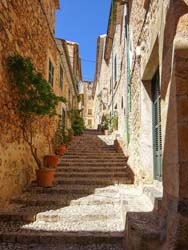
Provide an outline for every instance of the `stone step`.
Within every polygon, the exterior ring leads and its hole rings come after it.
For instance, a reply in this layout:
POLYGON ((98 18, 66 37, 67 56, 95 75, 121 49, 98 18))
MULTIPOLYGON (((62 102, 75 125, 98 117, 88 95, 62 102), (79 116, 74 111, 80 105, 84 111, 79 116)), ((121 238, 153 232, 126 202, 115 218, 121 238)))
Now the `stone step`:
POLYGON ((92 166, 85 168, 87 167, 83 168, 77 168, 69 166, 65 167, 63 166, 56 168, 56 173, 69 172, 85 173, 98 172, 104 172, 109 173, 109 172, 113 175, 115 173, 124 172, 126 171, 126 167, 122 166, 124 167, 102 167, 96 166, 96 167, 94 166, 90 167, 92 166))
POLYGON ((44 206, 28 205, 24 204, 24 205, 20 202, 21 203, 16 203, 10 204, 8 208, 5 210, 0 211, 0 222, 32 222, 36 221, 36 215, 41 212, 44 212, 50 210, 54 210, 60 208, 60 206, 49 204, 51 205, 44 206))
POLYGON ((103 226, 109 224, 113 221, 117 220, 118 224, 116 222, 116 226, 112 226, 111 230, 113 229, 119 231, 119 230, 124 228, 124 226, 121 221, 121 217, 120 215, 122 211, 121 209, 121 205, 120 204, 116 204, 116 209, 114 208, 114 204, 92 204, 88 205, 80 204, 82 205, 76 204, 74 206, 70 206, 53 210, 51 210, 43 212, 37 214, 36 219, 36 223, 31 226, 31 228, 38 227, 39 227, 39 221, 51 222, 56 223, 58 222, 62 223, 61 228, 63 231, 68 229, 69 228, 72 230, 77 230, 79 231, 82 227, 82 230, 88 230, 88 231, 96 229, 94 224, 95 222, 99 223, 99 221, 101 221, 103 225, 98 227, 98 229, 102 229, 103 226), (120 214, 116 214, 118 210, 120 214))
POLYGON ((80 158, 87 158, 88 156, 91 157, 98 158, 102 157, 106 158, 104 157, 114 158, 125 157, 124 154, 115 152, 100 152, 102 151, 95 153, 97 152, 85 152, 79 153, 81 152, 75 152, 73 153, 69 151, 68 151, 64 154, 63 158, 68 157, 73 158, 71 157, 75 158, 73 157, 80 158))
POLYGON ((70 185, 57 185, 50 188, 45 188, 37 186, 34 182, 30 187, 26 189, 26 191, 34 193, 38 193, 38 194, 42 193, 57 194, 57 193, 64 194, 79 194, 84 195, 82 194, 88 195, 94 193, 96 189, 105 187, 107 185, 80 185, 76 184, 70 185))
POLYGON ((59 167, 65 166, 64 167, 68 166, 83 167, 81 168, 88 167, 96 166, 107 167, 105 166, 113 168, 115 166, 119 167, 120 166, 126 166, 126 162, 85 162, 79 163, 71 162, 72 161, 64 163, 59 163, 58 166, 59 167))
POLYGON ((84 162, 93 163, 97 162, 102 163, 113 163, 111 162, 115 163, 113 162, 118 163, 125 163, 127 162, 126 158, 120 158, 122 159, 116 158, 118 159, 113 158, 111 159, 107 158, 101 159, 103 158, 99 159, 89 159, 75 158, 71 159, 64 158, 60 159, 59 164, 67 163, 71 162, 80 163, 86 163, 84 162))
POLYGON ((84 178, 67 178, 69 177, 56 178, 54 181, 55 184, 64 185, 75 185, 73 184, 86 185, 88 186, 93 185, 105 185, 122 184, 129 184, 133 183, 132 179, 128 176, 127 176, 123 178, 116 178, 118 177, 112 178, 108 178, 110 179, 104 178, 92 178, 88 179, 84 178))
POLYGON ((120 242, 113 243, 115 242, 107 243, 104 242, 100 243, 91 243, 85 244, 84 241, 81 245, 81 243, 65 243, 58 245, 55 243, 48 243, 47 249, 45 243, 43 244, 35 244, 31 242, 26 244, 14 243, 4 242, 6 243, 0 243, 0 249, 3 250, 15 250, 13 249, 20 250, 64 250, 89 250, 108 250, 122 250, 124 249, 121 241, 120 239, 120 242))
MULTIPOLYGON (((55 232, 50 231, 30 230, 20 228, 25 225, 20 223, 15 224, 7 223, 0 223, 1 228, 0 233, 0 242, 8 243, 25 244, 27 245, 32 243, 35 244, 41 244, 46 247, 50 244, 55 244, 56 246, 61 245, 61 250, 64 244, 79 244, 79 248, 82 245, 86 246, 90 244, 108 244, 112 245, 117 244, 123 244, 124 233, 118 232, 119 233, 111 232, 108 233, 104 232, 67 232, 53 231, 55 232)), ((56 248, 52 249, 55 250, 56 248)))
POLYGON ((69 177, 76 178, 74 177, 79 178, 92 178, 90 177, 97 178, 110 178, 121 177, 123 178, 128 176, 128 174, 124 171, 122 171, 118 173, 116 173, 116 171, 109 173, 108 171, 104 172, 84 172, 86 173, 78 172, 73 172, 75 171, 70 172, 66 172, 60 171, 62 172, 57 172, 55 173, 55 177, 67 177, 71 178, 69 177))
POLYGON ((84 161, 86 160, 91 161, 89 160, 94 161, 116 161, 114 160, 121 161, 127 161, 127 158, 123 156, 119 157, 107 156, 88 156, 82 157, 75 155, 71 157, 66 155, 59 159, 60 162, 67 161, 84 161))

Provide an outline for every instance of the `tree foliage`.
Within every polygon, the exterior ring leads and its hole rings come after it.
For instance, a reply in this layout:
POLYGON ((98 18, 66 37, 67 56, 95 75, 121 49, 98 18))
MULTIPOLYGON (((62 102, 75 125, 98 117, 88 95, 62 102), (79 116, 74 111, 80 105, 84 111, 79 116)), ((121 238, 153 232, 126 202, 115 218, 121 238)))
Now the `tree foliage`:
POLYGON ((42 74, 38 73, 35 69, 32 63, 30 58, 23 57, 20 55, 15 55, 8 58, 8 69, 10 74, 11 80, 11 84, 15 93, 17 97, 17 109, 20 119, 20 127, 22 130, 24 139, 28 144, 30 148, 32 154, 36 162, 38 167, 40 168, 42 164, 38 156, 38 152, 36 147, 34 144, 33 139, 37 131, 34 124, 38 119, 43 117, 47 115, 51 117, 51 116, 56 115, 56 108, 59 102, 65 102, 65 98, 61 97, 55 95, 52 88, 46 80, 42 78, 42 74))

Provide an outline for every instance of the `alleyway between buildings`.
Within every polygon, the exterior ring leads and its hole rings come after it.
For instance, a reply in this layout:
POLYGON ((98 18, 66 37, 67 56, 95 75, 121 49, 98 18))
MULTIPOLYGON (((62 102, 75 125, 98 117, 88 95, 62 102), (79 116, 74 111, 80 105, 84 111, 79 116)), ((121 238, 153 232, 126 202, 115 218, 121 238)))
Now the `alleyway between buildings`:
POLYGON ((33 183, 21 196, 12 198, 9 208, 0 212, 0 250, 14 250, 18 249, 23 250, 35 249, 56 250, 77 250, 81 249, 94 250, 119 250, 123 249, 125 234, 125 220, 127 211, 151 211, 153 207, 151 200, 138 189, 133 187, 134 176, 127 165, 127 160, 122 152, 116 152, 114 145, 113 136, 107 136, 98 134, 95 130, 88 130, 81 136, 75 137, 64 156, 60 160, 56 173, 54 186, 50 188, 42 188, 33 183))

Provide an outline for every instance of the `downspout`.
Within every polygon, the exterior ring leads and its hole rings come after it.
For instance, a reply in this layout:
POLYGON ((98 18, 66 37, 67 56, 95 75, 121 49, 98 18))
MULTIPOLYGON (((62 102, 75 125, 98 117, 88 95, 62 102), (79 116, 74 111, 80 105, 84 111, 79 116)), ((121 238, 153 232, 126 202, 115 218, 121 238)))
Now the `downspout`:
POLYGON ((129 132, 129 114, 131 110, 131 89, 130 72, 130 44, 129 27, 129 17, 128 8, 128 4, 126 4, 126 8, 125 23, 125 37, 127 45, 127 54, 126 52, 127 66, 126 70, 127 74, 127 90, 126 97, 127 103, 126 120, 126 137, 127 145, 128 147, 130 139, 129 132))

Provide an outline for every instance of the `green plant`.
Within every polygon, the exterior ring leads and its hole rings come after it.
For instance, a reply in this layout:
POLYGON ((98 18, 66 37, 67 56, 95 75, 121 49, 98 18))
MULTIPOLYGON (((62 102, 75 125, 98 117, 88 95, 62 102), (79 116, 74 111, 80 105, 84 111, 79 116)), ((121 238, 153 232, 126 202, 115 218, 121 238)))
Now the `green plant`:
POLYGON ((68 136, 68 141, 71 141, 73 136, 74 136, 74 132, 72 128, 69 128, 68 130, 68 134, 67 138, 68 136))
POLYGON ((81 114, 81 110, 75 109, 73 109, 69 111, 70 118, 71 122, 71 127, 74 132, 74 135, 79 135, 83 134, 84 130, 85 130, 85 126, 83 117, 81 117, 80 112, 81 114))
POLYGON ((113 129, 117 130, 118 128, 118 117, 115 113, 111 118, 112 129, 113 129))
POLYGON ((77 97, 77 101, 80 102, 81 102, 81 95, 78 95, 77 97))
POLYGON ((106 114, 108 115, 103 115, 102 120, 101 126, 102 130, 106 130, 110 129, 111 119, 110 115, 106 114))
POLYGON ((32 63, 30 58, 23 57, 20 55, 15 55, 8 58, 8 68, 11 78, 11 85, 17 97, 17 111, 20 119, 18 124, 22 131, 23 138, 30 148, 31 153, 38 167, 38 168, 42 168, 42 162, 39 157, 37 147, 35 146, 34 139, 37 133, 36 122, 41 118, 46 116, 51 117, 56 115, 56 108, 59 102, 65 102, 65 98, 56 96, 48 82, 42 78, 42 75, 36 71, 32 63))

